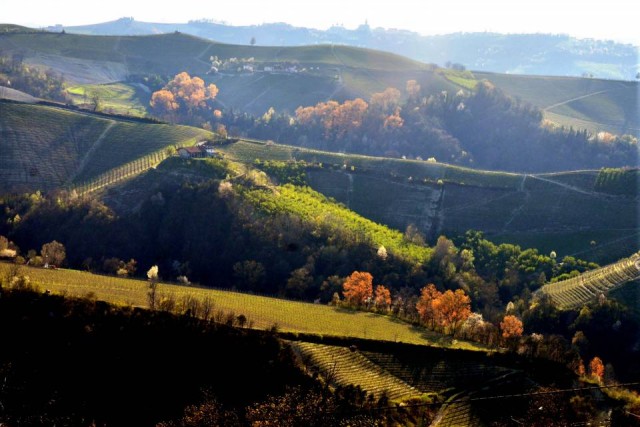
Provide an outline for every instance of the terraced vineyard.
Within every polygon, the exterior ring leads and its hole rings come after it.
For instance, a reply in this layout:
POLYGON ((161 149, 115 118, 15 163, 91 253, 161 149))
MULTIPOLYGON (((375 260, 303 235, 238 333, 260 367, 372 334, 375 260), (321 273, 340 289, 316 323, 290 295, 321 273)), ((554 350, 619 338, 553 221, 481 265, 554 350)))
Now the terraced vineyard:
POLYGON ((497 360, 491 360, 476 353, 454 352, 438 349, 404 347, 384 350, 362 349, 326 345, 301 342, 292 342, 293 347, 300 353, 305 364, 315 366, 335 383, 342 385, 355 384, 376 395, 386 391, 391 399, 400 399, 408 397, 429 394, 444 402, 438 414, 431 425, 444 427, 459 426, 474 426, 482 424, 481 419, 483 415, 490 418, 490 414, 482 412, 473 399, 503 394, 522 393, 529 389, 532 383, 520 370, 504 366, 497 360))
POLYGON ((92 192, 97 191, 118 183, 124 180, 138 175, 156 166, 168 157, 166 150, 161 150, 151 154, 110 170, 97 176, 91 180, 73 185, 70 189, 75 191, 78 196, 85 196, 92 192))
POLYGON ((2 143, 0 154, 0 192, 23 192, 61 188, 70 185, 81 193, 107 185, 139 173, 155 165, 166 157, 164 151, 167 147, 192 145, 198 140, 210 138, 212 134, 204 130, 190 127, 121 120, 49 106, 4 102, 0 101, 0 136, 2 143))
POLYGON ((627 283, 640 279, 640 251, 630 257, 613 264, 594 270, 586 272, 576 277, 556 283, 551 283, 543 286, 539 292, 547 294, 558 307, 563 310, 577 309, 595 299, 601 294, 605 294, 627 283))
POLYGON ((35 105, 0 102, 0 138, 2 145, 0 152, 0 192, 13 191, 28 191, 38 189, 46 190, 61 186, 76 170, 82 159, 89 151, 92 145, 109 126, 109 120, 88 116, 50 107, 35 105))
POLYGON ((455 395, 450 399, 452 403, 445 403, 440 410, 434 421, 431 425, 434 427, 470 427, 478 425, 479 421, 472 413, 472 405, 468 402, 463 400, 466 398, 466 393, 462 392, 455 395))
POLYGON ((117 122, 108 132, 103 141, 95 147, 90 158, 79 175, 75 178, 75 182, 82 182, 99 176, 115 168, 135 160, 151 155, 168 147, 193 145, 200 139, 205 139, 213 135, 209 132, 196 128, 176 125, 129 122, 117 122))
POLYGON ((378 397, 384 392, 391 400, 400 400, 419 395, 419 391, 400 379, 396 377, 380 366, 372 362, 357 351, 351 351, 348 347, 332 346, 303 342, 292 343, 295 348, 327 377, 331 378, 338 385, 348 385, 352 384, 360 386, 364 390, 378 397))
POLYGON ((518 244, 524 248, 538 248, 541 253, 556 252, 559 258, 569 255, 596 262, 602 265, 613 262, 640 249, 637 237, 639 206, 632 196, 605 194, 594 188, 599 171, 588 170, 532 175, 476 170, 440 163, 327 152, 252 140, 242 140, 220 147, 226 158, 252 164, 255 160, 304 161, 310 166, 307 170, 307 182, 313 189, 341 203, 364 217, 399 230, 404 230, 410 224, 414 224, 431 240, 442 234, 452 237, 471 229, 483 231, 490 240, 518 244))
POLYGON ((483 363, 475 358, 464 358, 459 355, 449 358, 445 356, 436 357, 408 354, 394 354, 364 351, 363 355, 377 365, 414 387, 422 393, 444 393, 455 389, 472 387, 512 371, 495 365, 483 363))

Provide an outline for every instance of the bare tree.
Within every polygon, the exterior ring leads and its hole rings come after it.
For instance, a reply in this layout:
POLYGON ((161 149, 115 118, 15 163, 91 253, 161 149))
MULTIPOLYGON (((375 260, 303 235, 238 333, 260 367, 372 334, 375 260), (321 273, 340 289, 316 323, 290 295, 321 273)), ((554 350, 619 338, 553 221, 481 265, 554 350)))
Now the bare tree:
POLYGON ((149 284, 147 296, 149 306, 153 311, 156 306, 157 293, 158 277, 158 266, 154 265, 148 270, 147 275, 149 280, 149 284))

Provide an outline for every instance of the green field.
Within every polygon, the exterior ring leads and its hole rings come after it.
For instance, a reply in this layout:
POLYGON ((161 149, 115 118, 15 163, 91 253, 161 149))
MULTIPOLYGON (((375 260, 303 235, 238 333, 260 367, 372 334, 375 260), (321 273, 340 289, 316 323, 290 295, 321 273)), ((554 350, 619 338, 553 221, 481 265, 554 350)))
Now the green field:
POLYGON ((25 33, 11 32, 0 35, 0 46, 12 49, 28 49, 31 54, 37 53, 89 60, 120 62, 126 61, 131 72, 155 72, 182 69, 205 72, 209 69, 207 62, 210 56, 217 56, 222 59, 235 58, 254 58, 257 63, 264 62, 270 63, 286 61, 297 61, 301 66, 310 65, 332 67, 363 68, 386 71, 405 70, 425 70, 433 67, 392 53, 352 47, 326 45, 291 47, 271 47, 236 45, 218 43, 185 34, 176 33, 142 36, 91 36, 72 34, 50 33, 25 33))
POLYGON ((603 229, 597 230, 584 230, 548 232, 541 231, 537 232, 530 232, 524 231, 513 233, 488 233, 487 238, 495 243, 516 243, 525 248, 530 247, 536 247, 541 253, 548 254, 554 251, 562 256, 570 256, 603 264, 623 258, 639 249, 640 235, 640 230, 636 229, 627 230, 623 229, 603 229))
POLYGON ((442 69, 440 72, 447 80, 461 87, 470 90, 474 90, 478 82, 478 81, 473 74, 469 71, 459 71, 451 69, 442 69))
MULTIPOLYGON (((368 339, 477 350, 486 350, 479 345, 462 341, 452 342, 451 337, 438 334, 397 320, 388 316, 321 305, 198 287, 189 287, 163 283, 158 286, 159 299, 173 297, 179 302, 186 297, 192 297, 202 301, 207 298, 213 301, 214 309, 234 312, 236 316, 242 313, 255 328, 264 329, 277 325, 279 330, 284 331, 363 338, 368 339)), ((93 274, 74 270, 51 270, 22 266, 19 273, 29 277, 32 283, 36 285, 42 290, 46 289, 71 296, 85 297, 90 294, 96 298, 115 304, 147 307, 147 282, 93 274)), ((6 275, 10 268, 10 264, 0 263, 0 275, 6 275)))
POLYGON ((147 108, 150 98, 150 94, 138 87, 132 85, 121 83, 113 83, 115 84, 69 86, 66 91, 70 96, 73 104, 85 106, 90 105, 97 96, 98 98, 98 111, 107 112, 117 114, 141 117, 147 116, 147 108))

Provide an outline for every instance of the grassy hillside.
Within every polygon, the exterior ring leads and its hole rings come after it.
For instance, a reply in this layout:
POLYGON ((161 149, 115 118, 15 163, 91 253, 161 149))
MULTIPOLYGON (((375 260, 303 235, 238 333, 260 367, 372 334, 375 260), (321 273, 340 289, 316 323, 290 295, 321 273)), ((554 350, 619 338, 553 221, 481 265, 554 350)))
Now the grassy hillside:
MULTIPOLYGON (((157 74, 171 76, 182 71, 205 77, 207 81, 217 84, 221 90, 218 99, 225 106, 246 110, 255 114, 261 114, 272 106, 280 111, 287 110, 291 112, 301 105, 310 105, 332 98, 341 100, 362 97, 368 99, 371 93, 381 91, 390 86, 403 88, 408 79, 417 79, 424 88, 431 87, 434 93, 443 90, 455 90, 456 86, 440 75, 434 73, 431 66, 390 53, 345 46, 322 45, 294 47, 266 47, 222 44, 178 33, 144 36, 90 36, 54 33, 0 33, 0 49, 9 52, 19 51, 25 55, 25 62, 57 71, 73 84, 97 84, 123 81, 131 74, 157 74), (224 73, 206 76, 210 66, 209 59, 213 55, 221 59, 238 58, 254 58, 256 65, 292 62, 305 71, 298 73, 260 73, 252 74, 224 73)), ((72 88, 72 94, 76 102, 83 94, 81 88, 72 88)), ((119 94, 114 94, 114 101, 104 99, 109 104, 118 104, 119 94)))
POLYGON ((253 38, 261 45, 311 45, 321 43, 360 46, 402 54, 420 61, 443 64, 448 61, 465 65, 471 69, 485 70, 515 74, 560 75, 581 75, 586 72, 606 78, 633 80, 637 70, 637 46, 615 43, 610 40, 576 39, 566 35, 534 34, 460 33, 429 36, 422 36, 413 32, 362 26, 352 29, 337 27, 324 30, 292 26, 283 22, 258 25, 238 26, 202 21, 191 21, 187 23, 160 23, 136 21, 130 18, 122 18, 114 21, 79 26, 49 27, 53 31, 60 31, 64 28, 68 32, 84 34, 121 35, 154 34, 178 31, 225 43, 246 44, 253 38))
POLYGON ((0 99, 6 99, 21 102, 30 103, 34 103, 38 99, 24 92, 14 89, 2 86, 0 86, 0 99))
POLYGON ((57 71, 68 81, 79 84, 122 82, 131 74, 158 74, 171 76, 183 70, 204 77, 210 68, 209 57, 216 56, 222 59, 237 58, 254 58, 256 65, 293 62, 305 72, 294 74, 223 74, 207 76, 207 80, 215 83, 221 88, 219 100, 225 105, 260 115, 272 106, 281 111, 292 111, 300 105, 311 105, 330 98, 341 100, 357 97, 368 98, 370 94, 391 86, 403 89, 407 80, 415 79, 432 94, 443 90, 456 91, 460 88, 472 89, 478 79, 488 79, 511 95, 516 96, 545 110, 546 117, 562 125, 588 129, 593 132, 604 130, 616 133, 638 134, 640 127, 638 101, 638 83, 595 79, 514 75, 476 72, 475 76, 450 70, 437 70, 432 66, 390 53, 341 45, 320 45, 287 47, 239 45, 218 43, 177 32, 173 33, 142 36, 98 36, 37 32, 24 32, 14 29, 0 34, 0 49, 6 53, 21 52, 27 63, 57 71))
POLYGON ((640 249, 639 244, 638 205, 633 195, 618 195, 605 192, 597 185, 598 171, 581 171, 549 174, 529 175, 476 170, 439 163, 331 153, 281 145, 266 145, 258 142, 241 140, 237 143, 220 148, 228 158, 250 163, 257 159, 268 159, 284 161, 304 161, 312 166, 307 171, 307 181, 312 188, 340 202, 361 215, 400 230, 413 223, 428 237, 434 238, 443 233, 451 237, 470 229, 483 230, 491 240, 520 244, 524 247, 537 247, 545 254, 555 250, 559 257, 574 255, 601 263, 612 262, 640 249))
POLYGON ((614 133, 638 135, 640 131, 640 104, 638 96, 640 89, 639 82, 631 82, 585 78, 563 77, 525 76, 487 73, 475 73, 475 77, 489 80, 509 94, 529 102, 544 110, 545 117, 563 126, 578 128, 585 128, 592 132, 605 131, 614 133))
POLYGON ((558 307, 565 310, 578 308, 596 299, 601 294, 606 294, 630 282, 635 282, 632 286, 638 286, 637 280, 640 279, 640 253, 636 253, 630 257, 621 260, 613 264, 595 270, 589 271, 571 279, 545 285, 541 288, 540 292, 547 294, 558 307))
MULTIPOLYGON (((163 283, 158 286, 158 294, 160 301, 172 297, 179 303, 186 298, 194 298, 201 302, 207 300, 212 301, 214 310, 222 310, 238 315, 243 314, 255 328, 264 329, 275 325, 282 331, 353 337, 376 340, 401 342, 426 345, 483 350, 478 344, 458 341, 452 344, 451 337, 442 335, 378 314, 350 310, 321 305, 198 287, 189 287, 163 283)), ((49 270, 23 266, 19 274, 29 276, 31 282, 42 290, 48 289, 53 292, 82 297, 90 295, 101 300, 120 305, 130 305, 146 307, 148 305, 147 294, 148 283, 144 281, 96 275, 90 273, 72 270, 49 270)), ((0 274, 6 275, 10 268, 10 264, 0 263, 0 274)))
POLYGON ((245 193, 245 197, 254 205, 270 214, 286 212, 294 215, 311 224, 340 231, 352 233, 352 239, 372 243, 374 249, 383 246, 395 256, 402 259, 418 264, 428 261, 431 254, 430 248, 409 243, 403 237, 402 233, 378 224, 344 207, 334 203, 328 203, 325 197, 314 191, 290 185, 286 185, 266 190, 252 190, 245 193))
POLYGON ((150 100, 151 94, 140 87, 129 84, 119 83, 114 83, 110 84, 94 84, 71 86, 67 88, 67 92, 73 104, 92 108, 97 97, 98 104, 98 110, 111 113, 139 117, 143 117, 147 115, 147 107, 150 100))
POLYGON ((390 53, 351 47, 326 45, 294 47, 268 47, 222 44, 179 33, 144 36, 90 36, 55 33, 8 33, 0 37, 0 45, 12 49, 29 49, 30 55, 35 57, 37 53, 89 60, 120 62, 126 61, 130 72, 175 72, 183 70, 206 72, 209 68, 208 57, 215 55, 221 58, 253 58, 257 62, 297 61, 302 65, 316 65, 349 67, 391 71, 413 69, 428 69, 427 65, 390 53))
POLYGON ((210 134, 205 131, 188 127, 125 121, 48 106, 0 102, 0 128, 2 132, 2 151, 0 155, 0 192, 16 192, 55 189, 69 184, 90 181, 111 170, 162 150, 169 146, 194 144, 197 138, 204 138, 210 134))

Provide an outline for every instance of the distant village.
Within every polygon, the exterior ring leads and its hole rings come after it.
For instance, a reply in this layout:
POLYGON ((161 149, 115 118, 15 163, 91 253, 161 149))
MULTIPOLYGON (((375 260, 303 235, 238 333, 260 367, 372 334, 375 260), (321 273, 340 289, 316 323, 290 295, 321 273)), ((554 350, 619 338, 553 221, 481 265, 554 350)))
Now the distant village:
POLYGON ((258 72, 284 74, 295 74, 306 70, 300 67, 296 61, 286 61, 266 63, 257 64, 254 58, 238 58, 220 59, 216 56, 210 56, 211 67, 208 74, 229 73, 237 74, 238 73, 253 73, 258 72))

